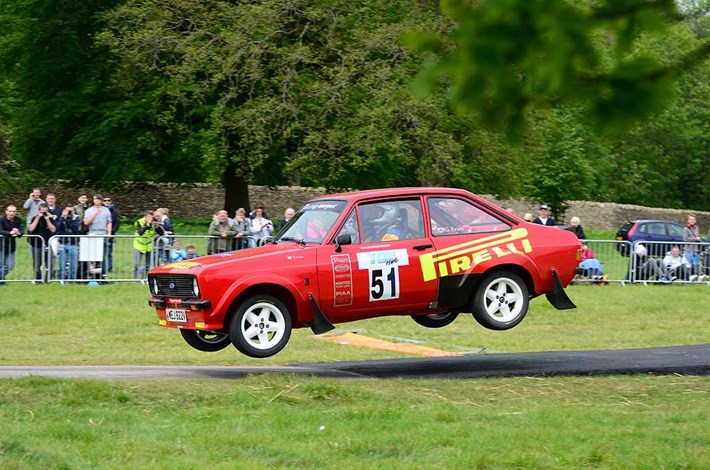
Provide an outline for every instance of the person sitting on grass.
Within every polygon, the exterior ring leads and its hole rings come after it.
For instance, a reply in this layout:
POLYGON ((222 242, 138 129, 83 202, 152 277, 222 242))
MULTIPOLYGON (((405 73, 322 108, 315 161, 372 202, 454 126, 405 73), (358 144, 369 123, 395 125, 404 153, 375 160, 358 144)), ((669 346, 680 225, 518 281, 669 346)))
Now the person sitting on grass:
POLYGON ((586 243, 582 243, 583 254, 582 255, 582 260, 579 265, 576 272, 583 277, 589 278, 596 282, 603 281, 608 277, 603 272, 603 265, 596 257, 594 252, 586 243))

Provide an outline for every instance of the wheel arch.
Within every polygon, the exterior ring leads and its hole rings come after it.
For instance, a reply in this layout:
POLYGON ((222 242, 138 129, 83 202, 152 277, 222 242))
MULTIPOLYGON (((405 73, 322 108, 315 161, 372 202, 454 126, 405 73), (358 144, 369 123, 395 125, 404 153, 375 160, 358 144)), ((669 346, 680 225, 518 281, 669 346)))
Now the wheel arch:
MULTIPOLYGON (((473 290, 477 290, 480 286, 481 281, 484 276, 494 272, 508 271, 518 275, 526 285, 530 296, 533 297, 537 295, 532 274, 523 266, 516 264, 500 264, 482 273, 483 275, 478 278, 473 290)), ((470 300, 474 300, 472 296, 470 300)))
POLYGON ((260 283, 249 286, 232 299, 224 319, 225 328, 227 328, 235 314, 238 306, 247 299, 254 296, 262 294, 272 296, 280 300, 287 307, 292 323, 293 327, 303 326, 298 320, 298 304, 292 292, 287 288, 282 285, 271 283, 260 283))

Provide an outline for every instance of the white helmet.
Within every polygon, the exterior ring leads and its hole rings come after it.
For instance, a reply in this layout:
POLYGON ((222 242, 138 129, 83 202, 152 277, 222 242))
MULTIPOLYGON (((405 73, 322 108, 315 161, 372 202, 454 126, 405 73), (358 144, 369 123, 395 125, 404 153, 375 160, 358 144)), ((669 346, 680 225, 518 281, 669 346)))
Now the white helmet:
POLYGON ((376 218, 370 220, 371 223, 375 225, 386 225, 393 224, 396 222, 399 215, 399 209, 397 203, 383 203, 376 206, 380 211, 380 212, 376 218))

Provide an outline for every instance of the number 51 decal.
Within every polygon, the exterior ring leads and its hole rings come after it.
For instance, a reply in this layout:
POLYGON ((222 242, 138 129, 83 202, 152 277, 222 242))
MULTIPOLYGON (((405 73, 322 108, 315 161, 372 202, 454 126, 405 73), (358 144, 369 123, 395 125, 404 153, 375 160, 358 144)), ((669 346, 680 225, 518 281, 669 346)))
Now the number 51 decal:
POLYGON ((370 301, 385 300, 399 298, 399 271, 398 266, 391 266, 383 269, 373 269, 369 271, 370 279, 370 301))
POLYGON ((368 270, 369 276, 369 300, 372 301, 395 299, 400 297, 400 266, 405 266, 409 264, 409 260, 406 249, 391 250, 363 253, 358 253, 358 268, 362 270, 368 270))

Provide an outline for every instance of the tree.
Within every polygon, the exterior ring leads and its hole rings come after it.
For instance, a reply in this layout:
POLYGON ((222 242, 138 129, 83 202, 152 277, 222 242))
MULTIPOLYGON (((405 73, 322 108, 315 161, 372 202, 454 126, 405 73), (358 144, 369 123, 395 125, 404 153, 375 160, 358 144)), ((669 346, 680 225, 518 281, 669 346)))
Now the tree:
POLYGON ((430 64, 420 75, 420 88, 428 89, 441 75, 451 77, 454 89, 452 103, 461 112, 474 111, 485 125, 505 130, 513 140, 520 142, 526 110, 542 109, 561 103, 588 102, 589 118, 597 130, 613 134, 628 130, 639 119, 661 111, 669 102, 677 74, 706 59, 710 51, 710 41, 703 39, 669 63, 662 64, 653 52, 636 48, 640 34, 666 34, 670 26, 683 19, 673 0, 604 0, 597 2, 576 2, 560 0, 484 0, 473 2, 466 0, 441 0, 442 10, 455 20, 457 26, 447 36, 455 47, 447 49, 436 35, 424 35, 412 41, 417 47, 439 53, 439 60, 430 64))

